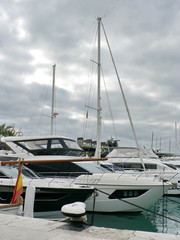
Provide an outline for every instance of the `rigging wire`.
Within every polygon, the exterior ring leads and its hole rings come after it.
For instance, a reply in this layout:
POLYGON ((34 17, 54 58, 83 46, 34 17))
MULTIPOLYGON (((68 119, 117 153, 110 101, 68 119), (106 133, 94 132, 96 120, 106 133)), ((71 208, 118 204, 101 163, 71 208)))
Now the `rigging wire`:
POLYGON ((71 118, 70 117, 73 111, 72 112, 73 106, 73 104, 75 100, 77 92, 78 86, 78 82, 75 87, 74 93, 72 97, 68 108, 66 109, 68 109, 68 113, 65 121, 64 126, 62 130, 62 133, 63 135, 66 130, 66 126, 69 126, 69 123, 71 118))
MULTIPOLYGON (((38 93, 38 99, 34 100, 35 102, 33 110, 28 122, 26 125, 25 130, 26 128, 26 135, 28 135, 34 132, 33 125, 33 121, 37 121, 37 127, 36 125, 35 129, 41 130, 40 126, 42 126, 42 123, 43 107, 45 104, 42 103, 46 101, 47 101, 49 88, 49 84, 44 84, 41 86, 43 86, 41 91, 39 95, 38 93), (40 110, 40 115, 39 113, 40 110)), ((49 74, 53 73, 52 72, 52 69, 50 69, 49 74)))
POLYGON ((117 134, 117 133, 116 129, 113 115, 111 106, 109 97, 107 89, 106 84, 104 77, 104 75, 103 70, 101 65, 101 69, 103 80, 106 93, 106 95, 107 99, 110 112, 112 120, 114 131, 116 138, 117 139, 118 139, 117 134))
MULTIPOLYGON (((116 197, 116 199, 120 200, 121 201, 131 205, 139 208, 143 210, 154 214, 164 218, 168 219, 177 223, 180 223, 180 221, 176 219, 172 218, 168 216, 163 216, 165 215, 156 212, 149 209, 147 209, 136 204, 132 203, 129 202, 123 199, 119 198, 116 197)), ((97 191, 102 193, 108 196, 109 196, 111 195, 99 189, 96 189, 97 191)))
MULTIPOLYGON (((83 136, 85 139, 88 134, 88 130, 90 129, 89 124, 90 126, 90 120, 89 115, 90 109, 93 109, 93 107, 90 107, 94 105, 94 101, 95 97, 94 98, 95 91, 94 87, 95 85, 93 82, 95 81, 93 77, 93 73, 95 72, 94 67, 93 61, 91 60, 90 62, 88 78, 88 88, 86 89, 86 93, 87 99, 86 97, 84 112, 85 120, 83 126, 83 136)), ((91 53, 91 58, 89 59, 94 59, 95 57, 95 43, 97 40, 97 28, 95 32, 95 29, 94 32, 92 36, 92 41, 91 39, 92 44, 90 45, 93 45, 91 53)), ((95 131, 91 131, 91 135, 93 132, 95 131)), ((92 138, 94 137, 92 136, 91 136, 92 138)))
MULTIPOLYGON (((86 91, 83 92, 83 90, 80 84, 81 82, 82 81, 78 78, 75 84, 75 90, 73 95, 71 99, 68 108, 67 106, 68 112, 64 125, 63 130, 63 132, 65 132, 68 125, 71 120, 71 117, 70 117, 73 111, 72 112, 73 108, 73 105, 75 101, 77 96, 77 92, 80 91, 82 92, 80 93, 84 92, 83 93, 86 91)), ((86 128, 86 124, 84 123, 82 124, 84 125, 82 130, 83 132, 83 136, 85 131, 84 129, 86 128)), ((85 108, 84 110, 83 118, 83 120, 85 115, 86 117, 85 108)), ((89 27, 88 29, 88 34, 89 32, 89 27)), ((89 46, 88 48, 90 49, 89 46)), ((80 42, 79 40, 78 42, 80 42)), ((92 42, 92 39, 91 40, 92 42)), ((87 97, 87 94, 86 95, 87 97)))
MULTIPOLYGON (((86 95, 87 96, 85 105, 85 109, 84 116, 86 116, 83 130, 83 135, 85 138, 88 133, 87 132, 89 128, 90 120, 89 116, 89 112, 91 108, 92 107, 89 107, 94 105, 94 98, 95 100, 94 94, 95 92, 93 86, 95 85, 91 82, 94 81, 93 78, 93 74, 92 74, 94 71, 94 63, 93 65, 91 60, 90 62, 91 64, 90 68, 91 68, 88 79, 89 79, 89 84, 86 95)), ((94 52, 93 50, 92 56, 94 56, 94 52)))
MULTIPOLYGON (((92 97, 93 100, 95 98, 91 96, 91 93, 94 94, 95 92, 92 88, 92 82, 91 84, 92 78, 92 74, 91 72, 91 77, 89 81, 89 88, 88 92, 86 96, 88 96, 86 102, 86 106, 84 114, 84 116, 86 116, 84 125, 83 130, 83 136, 85 137, 87 134, 88 128, 89 130, 88 123, 89 125, 89 120, 88 116, 89 114, 89 110, 88 106, 93 106, 92 102, 91 104, 90 101, 90 97, 92 97)), ((117 133, 113 116, 112 111, 111 105, 110 104, 110 100, 107 89, 106 84, 102 67, 102 64, 101 67, 101 72, 103 79, 105 89, 106 93, 107 100, 109 108, 112 121, 114 132, 117 139, 117 133)), ((95 39, 94 37, 94 42, 97 42, 97 35, 98 33, 96 29, 95 39)), ((92 52, 93 52, 92 56, 95 56, 95 49, 94 47, 92 52)), ((92 63, 91 68, 92 73, 94 70, 93 68, 94 64, 93 65, 92 63)), ((91 62, 95 63, 97 62, 93 60, 91 62)), ((94 57, 91 58, 94 59, 94 57)), ((94 44, 95 46, 95 43, 94 44)))
POLYGON ((167 196, 166 197, 167 199, 172 202, 176 203, 180 205, 180 202, 174 200, 167 196))
POLYGON ((142 158, 140 150, 140 148, 137 138, 134 126, 132 120, 130 112, 128 106, 125 96, 122 86, 119 76, 115 63, 112 53, 110 46, 105 30, 104 26, 101 20, 101 23, 105 37, 107 43, 111 58, 112 62, 113 63, 116 74, 118 81, 121 91, 123 99, 126 109, 130 123, 134 137, 136 145, 139 151, 139 155, 141 162, 142 165, 144 170, 145 170, 145 166, 143 161, 142 158))

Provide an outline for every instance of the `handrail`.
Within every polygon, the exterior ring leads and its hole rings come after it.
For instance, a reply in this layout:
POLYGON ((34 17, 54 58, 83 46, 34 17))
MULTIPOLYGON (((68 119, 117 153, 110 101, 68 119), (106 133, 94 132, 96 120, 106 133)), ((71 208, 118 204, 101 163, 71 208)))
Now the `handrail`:
POLYGON ((42 163, 46 163, 50 162, 48 163, 64 162, 74 162, 91 161, 104 161, 109 159, 107 158, 83 158, 77 159, 79 158, 71 159, 54 159, 42 160, 38 160, 34 158, 34 160, 30 159, 32 160, 25 160, 23 159, 15 161, 1 161, 0 163, 3 167, 4 166, 8 164, 12 165, 15 164, 26 164, 30 163, 28 164, 42 163))

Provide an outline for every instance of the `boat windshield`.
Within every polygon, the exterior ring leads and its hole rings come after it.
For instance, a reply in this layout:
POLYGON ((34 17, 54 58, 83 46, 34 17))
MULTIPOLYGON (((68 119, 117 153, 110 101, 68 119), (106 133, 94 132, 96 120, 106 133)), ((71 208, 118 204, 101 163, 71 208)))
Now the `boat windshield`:
POLYGON ((104 164, 100 164, 100 166, 106 169, 107 169, 112 172, 120 171, 124 171, 122 169, 114 164, 108 164, 102 163, 104 164))
POLYGON ((176 166, 172 164, 166 163, 164 164, 171 168, 175 170, 177 170, 177 166, 176 166))
POLYGON ((64 141, 65 143, 68 147, 69 148, 74 149, 78 149, 82 151, 82 150, 79 146, 76 141, 72 141, 72 140, 65 139, 64 141))
POLYGON ((76 162, 76 166, 77 165, 81 167, 86 171, 90 173, 104 173, 108 172, 107 173, 111 172, 111 170, 107 168, 105 168, 98 164, 94 162, 95 163, 91 162, 76 162))
MULTIPOLYGON (((15 166, 9 165, 5 165, 7 166, 0 166, 0 177, 3 178, 17 178, 18 174, 18 168, 15 166)), ((23 166, 22 171, 22 173, 23 177, 32 178, 38 178, 38 177, 34 172, 27 168, 28 167, 23 166)))
POLYGON ((85 153, 84 152, 79 146, 76 141, 70 139, 62 138, 55 138, 53 139, 39 139, 33 140, 35 139, 30 140, 18 141, 14 141, 14 143, 20 147, 28 152, 33 154, 34 155, 54 155, 77 156, 81 156, 85 153))

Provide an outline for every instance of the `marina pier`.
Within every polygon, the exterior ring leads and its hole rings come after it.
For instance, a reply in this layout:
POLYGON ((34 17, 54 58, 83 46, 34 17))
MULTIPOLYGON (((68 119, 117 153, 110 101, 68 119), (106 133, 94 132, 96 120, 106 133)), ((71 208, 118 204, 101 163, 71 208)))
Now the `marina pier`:
POLYGON ((0 229, 1 235, 0 239, 7 240, 91 240, 127 240, 180 240, 180 236, 171 234, 155 233, 139 231, 125 230, 120 230, 108 228, 96 227, 84 224, 85 223, 76 223, 72 224, 67 222, 53 221, 43 219, 23 217, 19 216, 0 213, 0 223, 1 221, 0 229))

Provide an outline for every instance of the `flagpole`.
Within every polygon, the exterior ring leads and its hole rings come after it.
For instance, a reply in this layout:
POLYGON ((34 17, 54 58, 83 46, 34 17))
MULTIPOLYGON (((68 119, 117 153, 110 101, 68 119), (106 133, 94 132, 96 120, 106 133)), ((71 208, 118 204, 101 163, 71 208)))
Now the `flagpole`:
POLYGON ((23 189, 22 176, 22 163, 19 162, 18 174, 15 187, 14 190, 12 198, 10 203, 12 204, 16 202, 17 198, 23 193, 23 189))

